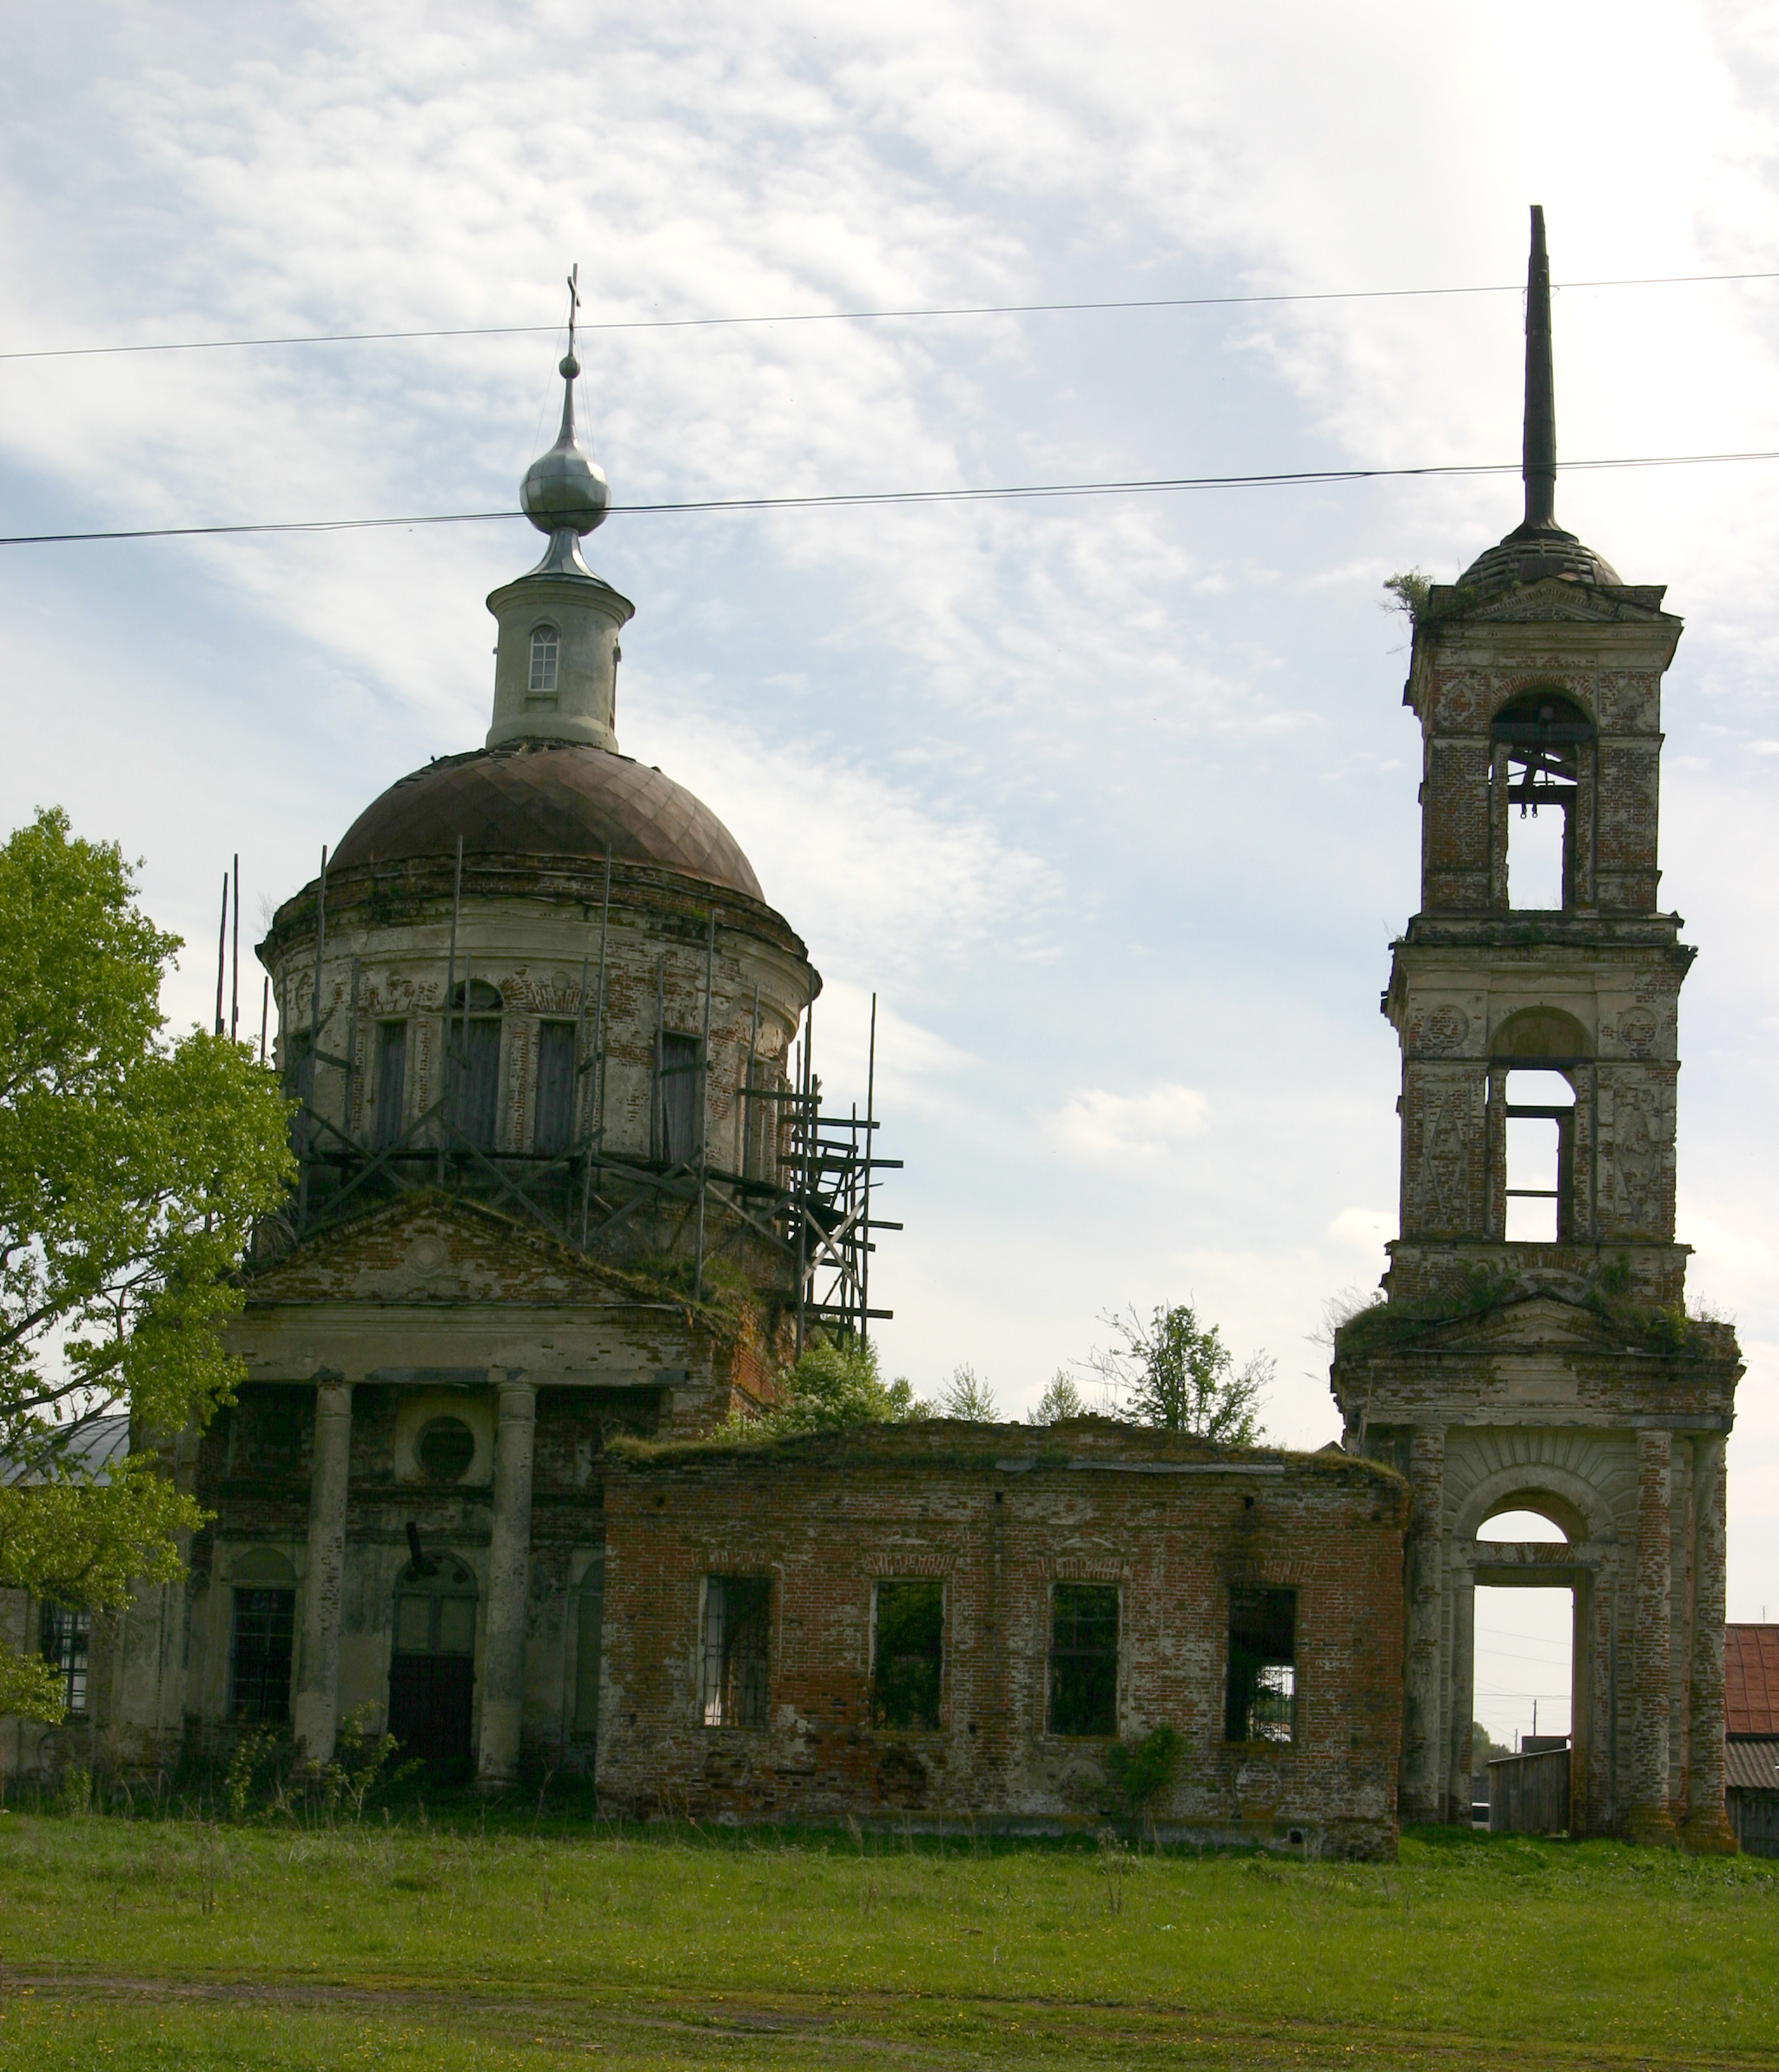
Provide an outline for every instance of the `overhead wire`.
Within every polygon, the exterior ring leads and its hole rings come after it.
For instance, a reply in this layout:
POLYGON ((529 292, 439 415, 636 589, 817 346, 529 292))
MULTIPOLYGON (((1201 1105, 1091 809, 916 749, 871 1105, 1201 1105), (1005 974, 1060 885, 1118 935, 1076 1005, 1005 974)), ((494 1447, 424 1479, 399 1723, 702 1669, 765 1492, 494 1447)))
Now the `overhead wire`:
MULTIPOLYGON (((1524 293, 1524 281, 1418 288, 1263 292, 1200 295, 720 314, 717 315, 589 320, 578 326, 583 333, 687 329, 833 323, 948 320, 1007 316, 1272 306, 1357 301, 1405 300, 1524 293)), ((543 335, 560 331, 559 322, 378 331, 314 333, 0 350, 0 362, 99 356, 291 348, 301 346, 543 335)), ((1593 279, 1553 283, 1553 292, 1756 282, 1779 280, 1778 270, 1593 279)))
MULTIPOLYGON (((676 500, 611 505, 610 516, 633 516, 929 506, 988 501, 1034 500, 1273 487, 1306 487, 1389 480, 1447 479, 1518 473, 1523 463, 1516 461, 1293 470, 1279 472, 948 488, 676 500)), ((521 517, 521 511, 508 509, 379 517, 238 522, 62 531, 0 536, 0 546, 385 529, 491 522, 521 517)), ((1779 449, 1722 453, 1591 459, 1563 463, 1567 473, 1779 460, 1779 449)))

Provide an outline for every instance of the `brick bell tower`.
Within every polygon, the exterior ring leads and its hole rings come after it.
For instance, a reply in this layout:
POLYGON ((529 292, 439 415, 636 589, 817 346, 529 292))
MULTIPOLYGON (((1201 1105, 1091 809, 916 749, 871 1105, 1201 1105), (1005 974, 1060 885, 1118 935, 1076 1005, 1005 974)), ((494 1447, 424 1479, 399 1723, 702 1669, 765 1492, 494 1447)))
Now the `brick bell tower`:
POLYGON ((1685 1315, 1686 1246, 1675 1241, 1678 994, 1695 953, 1658 902, 1657 833, 1662 682, 1683 629, 1657 586, 1630 585, 1553 518, 1557 468, 1549 275, 1542 209, 1534 209, 1527 295, 1523 522, 1463 574, 1418 602, 1406 703, 1423 738, 1421 909, 1396 943, 1383 1008, 1401 1044, 1400 1219, 1380 1301, 1339 1330, 1331 1379, 1349 1449, 1395 1463, 1410 1480, 1414 1504, 1405 1559, 1405 1708, 1399 1808, 1405 1820, 1469 1822, 1476 1585, 1568 1586, 1574 1598, 1570 1830, 1733 1850, 1723 1801, 1724 1461, 1741 1362, 1733 1329, 1685 1315), (1489 1519, 1528 1510, 1557 1525, 1564 1542, 1503 1542, 1482 1535, 1489 1519), (1549 884, 1530 884, 1542 843, 1549 884))

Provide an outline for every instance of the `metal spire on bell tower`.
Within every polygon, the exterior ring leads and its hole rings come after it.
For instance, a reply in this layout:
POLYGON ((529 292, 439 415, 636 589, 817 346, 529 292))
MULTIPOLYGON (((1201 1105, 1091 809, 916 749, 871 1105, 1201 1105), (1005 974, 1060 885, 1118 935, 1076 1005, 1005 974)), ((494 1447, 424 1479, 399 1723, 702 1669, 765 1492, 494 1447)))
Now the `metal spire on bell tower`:
POLYGON ((1523 463, 1525 502, 1524 526, 1527 530, 1553 528, 1557 457, 1550 273, 1543 207, 1534 204, 1531 210, 1531 246, 1528 266, 1525 321, 1525 372, 1523 463))

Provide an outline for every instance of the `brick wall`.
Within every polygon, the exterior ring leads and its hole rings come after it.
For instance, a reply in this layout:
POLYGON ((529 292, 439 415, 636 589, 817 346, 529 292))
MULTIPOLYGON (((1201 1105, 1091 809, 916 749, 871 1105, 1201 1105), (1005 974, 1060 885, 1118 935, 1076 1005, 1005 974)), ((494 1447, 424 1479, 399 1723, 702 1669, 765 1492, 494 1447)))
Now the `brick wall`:
POLYGON ((736 1447, 617 1446, 605 1460, 605 1584, 599 1784, 608 1802, 645 1814, 681 1808, 703 1819, 966 1818, 1048 1830, 1100 1824, 1106 1798, 1105 1740, 1052 1735, 1047 1717, 1052 1591, 1058 1581, 1108 1582, 1121 1593, 1116 1727, 1127 1739, 1167 1723, 1183 1735, 1184 1753, 1172 1791, 1152 1809, 1161 1828, 1215 1838, 1305 1841, 1333 1855, 1392 1854, 1401 1711, 1403 1483, 1389 1470, 1343 1455, 1216 1454, 1199 1444, 1088 1420, 1049 1431, 939 1423, 736 1447), (943 1678, 938 1728, 892 1733, 870 1724, 873 1586, 913 1574, 944 1580, 943 1678), (1297 1592, 1295 1737, 1289 1746, 1224 1739, 1231 1586, 1288 1587, 1297 1592), (701 1724, 700 1591, 711 1575, 770 1578, 767 1724, 734 1729, 701 1724))

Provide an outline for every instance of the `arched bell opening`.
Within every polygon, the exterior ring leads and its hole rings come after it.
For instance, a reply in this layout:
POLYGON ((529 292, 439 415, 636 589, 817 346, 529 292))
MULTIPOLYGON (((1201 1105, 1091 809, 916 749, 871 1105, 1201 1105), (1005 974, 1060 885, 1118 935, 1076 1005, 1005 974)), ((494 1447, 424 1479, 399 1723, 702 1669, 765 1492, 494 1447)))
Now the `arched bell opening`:
POLYGON ((471 1764, 478 1589, 475 1575, 462 1560, 446 1552, 427 1554, 422 1550, 405 1566, 396 1585, 387 1730, 400 1744, 400 1758, 423 1759, 441 1782, 466 1775, 471 1764))
POLYGON ((1512 910, 1566 913, 1588 902, 1582 895, 1589 890, 1595 726, 1586 713, 1569 698, 1554 690, 1534 689, 1513 698, 1496 714, 1491 728, 1491 772, 1501 862, 1497 900, 1512 910))

